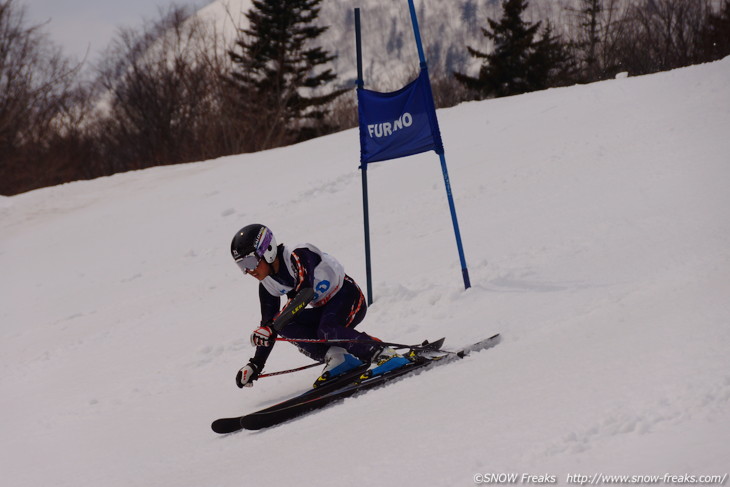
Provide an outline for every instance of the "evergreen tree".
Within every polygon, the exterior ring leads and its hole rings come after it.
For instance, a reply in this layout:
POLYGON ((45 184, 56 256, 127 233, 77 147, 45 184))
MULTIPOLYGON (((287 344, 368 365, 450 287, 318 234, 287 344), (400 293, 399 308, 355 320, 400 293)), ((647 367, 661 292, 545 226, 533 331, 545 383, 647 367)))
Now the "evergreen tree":
POLYGON ((565 86, 574 84, 578 77, 578 69, 576 61, 569 48, 567 43, 563 42, 560 36, 553 34, 553 27, 548 20, 539 39, 535 42, 529 58, 528 81, 532 90, 546 89, 550 87, 565 86))
POLYGON ((485 53, 467 46, 470 55, 484 60, 477 78, 465 74, 454 72, 456 79, 469 89, 477 92, 483 97, 496 96, 508 96, 526 92, 534 89, 531 83, 530 62, 534 48, 534 38, 540 26, 540 22, 532 24, 523 21, 522 16, 528 5, 527 0, 505 0, 502 4, 503 15, 499 22, 489 19, 489 29, 482 28, 483 35, 493 42, 494 50, 490 53, 485 53))
POLYGON ((264 149, 304 139, 328 131, 324 120, 328 112, 327 105, 346 90, 338 90, 322 95, 321 90, 336 77, 332 70, 323 68, 336 57, 319 47, 311 47, 311 42, 318 38, 328 27, 316 26, 321 0, 253 0, 252 7, 246 14, 249 22, 249 28, 242 30, 234 49, 229 51, 229 55, 235 66, 228 81, 236 89, 235 102, 242 117, 251 131, 252 150, 264 149))

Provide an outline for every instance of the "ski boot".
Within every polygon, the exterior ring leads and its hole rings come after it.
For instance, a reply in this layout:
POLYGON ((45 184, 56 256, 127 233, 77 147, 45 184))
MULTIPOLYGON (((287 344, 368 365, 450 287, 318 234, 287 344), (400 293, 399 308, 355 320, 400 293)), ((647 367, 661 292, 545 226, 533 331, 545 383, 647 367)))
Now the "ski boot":
POLYGON ((385 347, 377 352, 373 360, 375 366, 360 376, 360 380, 362 380, 379 375, 383 374, 387 372, 401 368, 411 363, 410 359, 399 354, 392 347, 385 347))
POLYGON ((365 364, 360 360, 342 348, 338 347, 330 347, 325 356, 326 365, 321 375, 314 382, 313 387, 316 388, 331 382, 335 379, 344 377, 347 375, 351 375, 356 372, 359 373, 365 364))

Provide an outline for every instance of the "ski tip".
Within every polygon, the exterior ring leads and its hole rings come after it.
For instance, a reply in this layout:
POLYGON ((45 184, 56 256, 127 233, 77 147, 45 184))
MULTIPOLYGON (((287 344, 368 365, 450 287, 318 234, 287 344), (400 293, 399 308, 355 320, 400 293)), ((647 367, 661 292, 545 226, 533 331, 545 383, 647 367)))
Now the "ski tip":
POLYGON ((496 333, 482 342, 490 348, 500 343, 502 338, 500 333, 496 333))
POLYGON ((445 341, 445 337, 443 337, 439 339, 432 342, 428 340, 424 340, 420 346, 419 348, 427 349, 432 350, 440 349, 443 345, 445 341))
POLYGON ((241 423, 240 418, 222 418, 212 422, 211 428, 215 433, 220 434, 227 434, 239 431, 242 427, 241 423))
POLYGON ((469 355, 473 352, 477 352, 486 349, 491 348, 499 344, 501 340, 501 335, 498 333, 488 338, 478 342, 459 351, 454 354, 460 358, 464 358, 469 355))

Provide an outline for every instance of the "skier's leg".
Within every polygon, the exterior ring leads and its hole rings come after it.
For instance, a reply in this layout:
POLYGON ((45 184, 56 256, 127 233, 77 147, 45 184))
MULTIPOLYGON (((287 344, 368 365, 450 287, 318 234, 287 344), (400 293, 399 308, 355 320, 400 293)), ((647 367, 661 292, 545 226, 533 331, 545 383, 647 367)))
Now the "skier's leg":
MULTIPOLYGON (((363 363, 376 363, 375 367, 368 371, 368 375, 376 375, 399 368, 411 362, 409 359, 399 354, 392 348, 373 343, 374 338, 366 334, 355 330, 354 326, 361 322, 365 315, 366 307, 364 296, 355 282, 347 276, 342 288, 324 307, 318 330, 318 335, 327 338, 341 338, 367 340, 361 343, 356 342, 342 344, 342 348, 363 363)), ((352 368, 356 367, 354 359, 351 363, 352 368)))
POLYGON ((322 313, 317 332, 319 337, 329 339, 363 340, 365 343, 350 342, 341 344, 340 346, 364 362, 369 362, 381 347, 371 342, 378 339, 354 329, 363 320, 367 311, 367 305, 360 289, 352 279, 346 276, 342 287, 322 309, 322 313))
MULTIPOLYGON (((318 336, 318 326, 321 318, 322 308, 308 308, 301 311, 294 320, 293 320, 281 330, 280 335, 286 338, 293 339, 313 339, 322 338, 318 336)), ((293 342, 300 352, 317 361, 325 361, 325 355, 330 345, 318 343, 293 342)))

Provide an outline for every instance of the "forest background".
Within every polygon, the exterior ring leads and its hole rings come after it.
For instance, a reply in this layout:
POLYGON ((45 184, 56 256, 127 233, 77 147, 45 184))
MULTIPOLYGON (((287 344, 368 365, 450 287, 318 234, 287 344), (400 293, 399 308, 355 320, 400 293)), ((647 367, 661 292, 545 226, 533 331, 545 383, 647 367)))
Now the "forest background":
MULTIPOLYGON (((121 28, 100 59, 93 63, 72 61, 44 32, 44 26, 28 24, 23 5, 16 0, 0 0, 0 195, 12 195, 42 187, 160 165, 207 160, 227 155, 271 149, 356 126, 357 114, 353 80, 340 78, 330 65, 335 56, 318 42, 324 31, 345 27, 322 25, 319 14, 323 0, 254 0, 233 43, 225 46, 225 39, 190 7, 174 5, 138 27, 121 28)), ((611 78, 621 73, 640 75, 721 59, 730 54, 730 0, 561 0, 561 19, 526 20, 527 0, 504 0, 499 14, 480 27, 482 35, 457 48, 478 62, 478 74, 465 69, 431 68, 434 97, 438 109, 466 101, 496 97, 611 78)), ((460 1, 461 17, 449 21, 469 23, 474 20, 477 6, 473 0, 460 1)), ((395 78, 390 85, 407 81, 395 78)))

